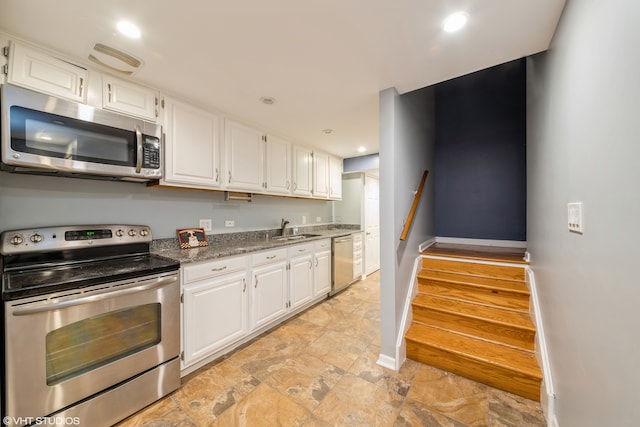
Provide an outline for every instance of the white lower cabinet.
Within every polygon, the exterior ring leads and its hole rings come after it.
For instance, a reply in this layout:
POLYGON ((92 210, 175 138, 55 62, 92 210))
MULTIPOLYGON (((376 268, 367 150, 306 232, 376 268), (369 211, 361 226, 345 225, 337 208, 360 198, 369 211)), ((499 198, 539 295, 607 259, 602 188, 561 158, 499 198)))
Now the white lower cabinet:
POLYGON ((185 366, 204 358, 219 349, 245 335, 247 331, 247 320, 246 273, 243 272, 225 276, 198 284, 185 286, 183 294, 184 303, 183 328, 184 349, 183 362, 185 366))
POLYGON ((252 255, 251 289, 252 321, 252 330, 260 327, 286 314, 288 301, 287 276, 287 253, 285 248, 281 250, 270 251, 252 255))
POLYGON ((305 244, 301 245, 296 245, 289 248, 289 264, 290 308, 294 309, 310 301, 313 295, 313 263, 312 259, 313 251, 313 244, 305 244))
POLYGON ((243 337, 248 331, 248 304, 247 257, 240 257, 218 261, 199 264, 183 268, 183 308, 182 312, 183 368, 203 359, 229 344, 243 337))
POLYGON ((315 243, 314 254, 314 296, 327 295, 331 290, 331 240, 327 239, 315 243))

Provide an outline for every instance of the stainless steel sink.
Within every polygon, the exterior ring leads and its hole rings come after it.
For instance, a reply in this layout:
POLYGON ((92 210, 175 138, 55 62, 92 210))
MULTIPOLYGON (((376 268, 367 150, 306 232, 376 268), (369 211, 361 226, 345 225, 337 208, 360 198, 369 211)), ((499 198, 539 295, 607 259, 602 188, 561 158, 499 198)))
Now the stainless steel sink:
POLYGON ((307 233, 305 234, 292 235, 275 237, 271 240, 282 241, 290 241, 303 240, 307 238, 321 236, 318 234, 311 234, 307 233))

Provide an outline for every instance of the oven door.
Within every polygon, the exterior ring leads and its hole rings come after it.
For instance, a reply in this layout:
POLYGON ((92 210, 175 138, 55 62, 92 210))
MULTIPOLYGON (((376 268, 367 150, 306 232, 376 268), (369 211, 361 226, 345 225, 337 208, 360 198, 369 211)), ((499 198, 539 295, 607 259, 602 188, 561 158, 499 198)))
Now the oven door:
POLYGON ((72 295, 71 291, 62 295, 46 296, 5 302, 6 344, 5 348, 6 378, 6 415, 16 417, 33 417, 46 416, 144 372, 179 356, 179 281, 177 273, 167 273, 98 286, 72 295))

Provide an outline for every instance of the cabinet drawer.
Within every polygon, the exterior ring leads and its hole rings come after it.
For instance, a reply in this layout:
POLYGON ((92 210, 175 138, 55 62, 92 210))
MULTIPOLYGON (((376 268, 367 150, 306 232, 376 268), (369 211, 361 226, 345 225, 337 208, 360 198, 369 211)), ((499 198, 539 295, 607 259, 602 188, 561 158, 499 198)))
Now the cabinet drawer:
POLYGON ((235 258, 227 258, 212 262, 208 262, 196 265, 184 267, 183 278, 184 279, 183 283, 186 284, 213 277, 215 277, 234 272, 246 270, 247 268, 247 257, 239 257, 235 258))
POLYGON ((353 258, 354 262, 359 261, 362 259, 362 251, 360 250, 354 250, 353 254, 353 258))
POLYGON ((294 257, 302 255, 311 254, 313 253, 313 249, 314 245, 313 243, 309 243, 307 244, 301 244, 292 246, 288 248, 288 253, 289 257, 294 257))
POLYGON ((278 249, 280 250, 275 250, 263 252, 252 255, 251 260, 252 266, 258 266, 287 259, 287 249, 278 249))
POLYGON ((354 241, 353 248, 354 252, 357 251, 361 251, 362 249, 362 241, 358 242, 354 241))
POLYGON ((354 245, 357 243, 361 243, 363 238, 362 233, 356 233, 352 235, 354 236, 353 237, 354 245))
POLYGON ((321 240, 314 243, 314 249, 317 251, 325 250, 329 250, 331 247, 331 242, 330 238, 325 240, 321 240))

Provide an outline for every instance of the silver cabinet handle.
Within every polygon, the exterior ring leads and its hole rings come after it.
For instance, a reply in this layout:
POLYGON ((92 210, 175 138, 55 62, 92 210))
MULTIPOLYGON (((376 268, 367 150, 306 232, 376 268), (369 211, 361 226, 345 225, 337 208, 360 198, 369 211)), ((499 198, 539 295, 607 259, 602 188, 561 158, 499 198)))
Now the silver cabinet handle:
POLYGON ((111 83, 107 84, 108 92, 108 102, 112 102, 112 93, 111 84, 109 84, 111 83))
POLYGON ((313 266, 313 264, 311 260, 309 262, 309 270, 311 270, 313 266))
POLYGON ((81 76, 80 78, 79 83, 79 96, 82 97, 83 97, 84 84, 84 80, 81 76))
POLYGON ((297 252, 302 252, 306 251, 306 248, 302 248, 297 250, 299 251, 297 252))
POLYGON ((276 258, 276 255, 271 255, 273 256, 267 256, 266 259, 272 259, 276 258))
POLYGON ((294 181, 293 185, 293 189, 294 191, 297 190, 297 182, 294 181))
POLYGON ((319 263, 318 259, 316 256, 316 261, 315 266, 318 267, 319 263))
POLYGON ((228 171, 228 182, 230 185, 232 177, 231 171, 228 171))
POLYGON ((142 134, 139 126, 136 126, 135 130, 136 134, 136 152, 137 156, 136 161, 136 173, 140 173, 142 165, 143 157, 142 134))
POLYGON ((243 278, 243 294, 246 290, 246 286, 247 286, 246 282, 246 278, 243 278))
POLYGON ((288 179, 286 182, 286 189, 289 190, 290 188, 290 182, 288 179))
POLYGON ((226 265, 218 268, 214 268, 210 270, 213 272, 217 272, 225 270, 227 267, 226 265))
POLYGON ((217 168, 215 168, 215 182, 217 183, 219 180, 219 169, 217 168))
POLYGON ((255 277, 255 283, 254 288, 257 288, 258 284, 258 279, 257 275, 253 277, 255 277))

